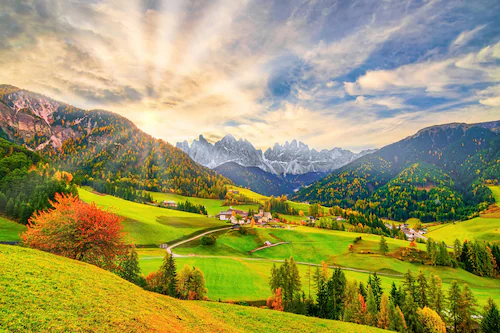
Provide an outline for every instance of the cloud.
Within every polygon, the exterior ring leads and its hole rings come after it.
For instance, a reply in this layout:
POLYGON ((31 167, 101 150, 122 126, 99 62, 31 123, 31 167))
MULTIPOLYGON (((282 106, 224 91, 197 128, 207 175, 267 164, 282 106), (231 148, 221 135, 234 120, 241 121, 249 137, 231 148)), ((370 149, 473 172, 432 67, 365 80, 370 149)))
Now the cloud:
POLYGON ((340 2, 290 0, 285 2, 254 0, 204 2, 195 0, 103 0, 83 1, 45 0, 34 2, 8 0, 0 2, 0 81, 39 92, 86 109, 107 109, 128 117, 146 132, 171 142, 193 139, 202 133, 215 138, 230 133, 245 137, 262 147, 297 138, 319 149, 340 146, 355 148, 371 147, 391 142, 417 129, 404 122, 427 126, 452 114, 455 121, 471 119, 467 112, 474 110, 479 115, 473 120, 490 119, 500 93, 492 88, 500 79, 498 60, 500 51, 498 37, 488 13, 495 9, 495 1, 474 6, 475 14, 469 10, 469 4, 440 0, 422 2, 396 1, 367 4, 362 1, 345 6, 340 2), (423 108, 411 101, 428 97, 432 104, 423 108), (487 43, 476 47, 474 41, 479 34, 487 43), (469 23, 463 24, 464 12, 469 23))
POLYGON ((500 80, 500 68, 497 64, 497 61, 500 57, 500 42, 494 45, 485 47, 476 53, 470 53, 461 57, 452 58, 440 61, 416 63, 402 66, 393 70, 389 70, 369 71, 354 82, 344 82, 346 92, 352 95, 366 94, 391 91, 395 93, 405 91, 419 89, 423 89, 429 92, 442 92, 448 90, 453 90, 456 85, 469 85, 482 82, 496 82, 500 80))
POLYGON ((483 24, 471 30, 464 31, 458 35, 458 36, 453 42, 450 47, 452 50, 455 49, 459 48, 464 45, 465 45, 474 38, 477 33, 478 33, 486 27, 487 26, 483 24))

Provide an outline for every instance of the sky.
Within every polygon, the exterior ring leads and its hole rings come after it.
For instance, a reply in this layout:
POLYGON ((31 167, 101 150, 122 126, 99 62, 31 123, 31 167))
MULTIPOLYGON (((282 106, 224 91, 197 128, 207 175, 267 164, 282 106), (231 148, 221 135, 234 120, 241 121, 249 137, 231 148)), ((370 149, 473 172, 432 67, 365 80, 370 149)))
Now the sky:
POLYGON ((179 141, 196 139, 201 133, 210 141, 216 141, 226 134, 247 139, 260 149, 296 139, 316 149, 345 148, 355 151, 381 147, 413 134, 423 127, 452 122, 478 122, 500 120, 500 0, 455 1, 354 1, 190 0, 40 0, 36 1, 2 0, 0 6, 0 82, 31 90, 84 109, 106 109, 127 117, 145 132, 174 144, 179 141))

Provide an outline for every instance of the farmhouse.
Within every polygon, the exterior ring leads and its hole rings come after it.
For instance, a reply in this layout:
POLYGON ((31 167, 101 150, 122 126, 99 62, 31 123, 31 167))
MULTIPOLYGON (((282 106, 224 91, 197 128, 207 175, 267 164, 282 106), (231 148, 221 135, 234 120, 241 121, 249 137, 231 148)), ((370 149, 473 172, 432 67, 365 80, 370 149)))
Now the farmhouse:
POLYGON ((168 201, 166 200, 162 202, 162 205, 165 207, 170 207, 175 208, 177 207, 177 203, 174 201, 168 201))
POLYGON ((231 206, 227 211, 222 211, 218 214, 215 216, 221 220, 226 221, 230 221, 233 216, 238 215, 242 216, 243 219, 246 220, 248 213, 244 211, 240 210, 233 209, 231 206))

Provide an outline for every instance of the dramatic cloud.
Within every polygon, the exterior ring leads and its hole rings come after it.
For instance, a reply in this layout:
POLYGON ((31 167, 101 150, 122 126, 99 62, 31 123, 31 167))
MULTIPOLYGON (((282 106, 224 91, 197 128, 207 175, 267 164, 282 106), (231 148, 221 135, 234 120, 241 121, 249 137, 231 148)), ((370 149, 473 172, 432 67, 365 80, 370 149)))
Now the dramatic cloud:
POLYGON ((421 1, 356 2, 299 0, 285 1, 247 0, 224 1, 170 0, 40 0, 36 1, 6 0, 0 4, 0 81, 42 93, 83 108, 107 109, 127 116, 146 132, 171 142, 193 139, 202 133, 208 138, 218 138, 228 133, 245 138, 263 148, 286 140, 299 139, 318 149, 339 146, 356 150, 381 146, 407 136, 426 126, 454 121, 462 122, 500 119, 500 29, 498 25, 500 5, 496 0, 485 0, 478 3, 433 0, 421 1))

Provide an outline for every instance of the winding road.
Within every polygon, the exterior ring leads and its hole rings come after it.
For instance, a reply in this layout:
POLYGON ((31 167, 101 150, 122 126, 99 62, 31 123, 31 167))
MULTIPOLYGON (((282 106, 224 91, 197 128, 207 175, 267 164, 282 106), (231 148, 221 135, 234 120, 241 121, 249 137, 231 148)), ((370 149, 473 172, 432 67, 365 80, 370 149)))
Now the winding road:
MULTIPOLYGON (((192 258, 190 257, 205 258, 230 259, 235 260, 262 261, 267 262, 282 263, 285 261, 282 259, 251 258, 240 257, 224 256, 194 255, 196 254, 186 255, 175 254, 172 250, 176 247, 181 245, 192 241, 202 237, 206 235, 224 230, 228 230, 233 227, 225 227, 219 229, 211 230, 201 234, 197 235, 185 240, 181 241, 165 247, 166 251, 170 254, 175 258, 192 258)), ((339 268, 343 270, 361 273, 371 274, 376 273, 373 271, 360 269, 349 267, 344 267, 332 265, 327 266, 332 269, 339 268)), ((296 262, 296 264, 314 267, 321 267, 321 264, 306 262, 296 262)), ((393 277, 402 277, 402 274, 395 274, 380 272, 375 272, 379 275, 393 277)))

